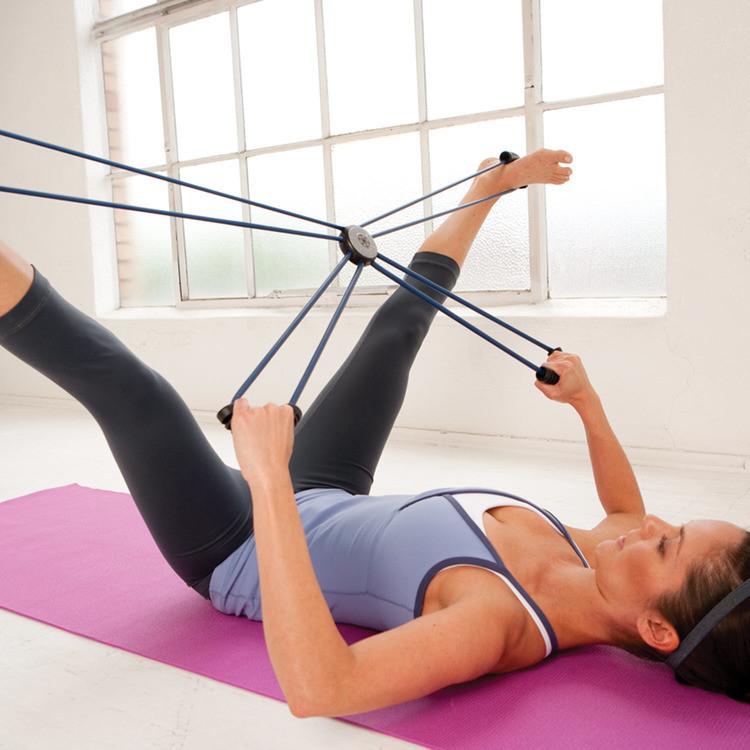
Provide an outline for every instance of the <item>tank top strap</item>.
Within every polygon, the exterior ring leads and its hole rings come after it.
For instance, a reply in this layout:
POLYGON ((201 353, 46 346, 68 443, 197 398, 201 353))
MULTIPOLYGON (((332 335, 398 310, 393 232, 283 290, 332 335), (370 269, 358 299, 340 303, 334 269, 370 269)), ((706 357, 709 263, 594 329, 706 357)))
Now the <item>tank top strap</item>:
POLYGON ((548 510, 522 497, 491 488, 479 487, 446 487, 423 492, 411 499, 410 503, 435 495, 478 493, 491 494, 515 500, 530 506, 547 518, 550 522, 569 543, 585 567, 591 567, 587 559, 560 520, 548 510))

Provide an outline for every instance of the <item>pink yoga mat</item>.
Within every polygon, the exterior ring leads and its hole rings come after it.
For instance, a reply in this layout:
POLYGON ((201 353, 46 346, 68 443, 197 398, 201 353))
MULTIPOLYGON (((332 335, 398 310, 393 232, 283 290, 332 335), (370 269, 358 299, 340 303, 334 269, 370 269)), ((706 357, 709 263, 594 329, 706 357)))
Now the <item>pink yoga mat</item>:
MULTIPOLYGON (((276 699, 284 700, 266 652, 261 623, 222 614, 179 579, 159 554, 129 494, 71 485, 44 490, 0 503, 0 607, 107 644, 276 699)), ((666 667, 645 662, 615 648, 598 646, 562 652, 534 668, 447 688, 419 700, 343 719, 426 747, 468 750, 551 748, 687 748, 747 748, 750 744, 750 706, 676 683, 666 667)), ((353 626, 339 626, 349 643, 373 633, 353 626)))

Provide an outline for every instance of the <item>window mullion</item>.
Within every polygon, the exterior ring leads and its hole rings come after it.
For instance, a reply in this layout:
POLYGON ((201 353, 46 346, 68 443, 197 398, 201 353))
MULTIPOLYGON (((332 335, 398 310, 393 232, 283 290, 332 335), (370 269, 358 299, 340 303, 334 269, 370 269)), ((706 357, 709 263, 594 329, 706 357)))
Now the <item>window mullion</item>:
MULTIPOLYGON (((174 178, 180 177, 176 164, 178 160, 176 130, 169 35, 169 29, 165 24, 156 26, 162 112, 167 175, 174 178)), ((169 220, 173 262, 173 280, 177 305, 189 297, 185 250, 183 221, 172 217, 169 220)), ((179 187, 168 183, 169 211, 182 212, 181 194, 179 187)))
MULTIPOLYGON (((229 10, 234 86, 238 150, 241 154, 247 151, 246 140, 246 129, 244 111, 244 93, 242 87, 242 76, 239 44, 240 46, 236 4, 233 3, 229 10)), ((245 257, 246 283, 249 297, 253 299, 256 295, 256 281, 254 271, 254 252, 251 229, 245 228, 243 232, 243 245, 245 257)), ((240 182, 241 196, 249 200, 249 181, 246 157, 240 157, 238 161, 240 172, 240 182)), ((242 220, 247 223, 252 222, 250 204, 242 203, 242 220)))
MULTIPOLYGON (((325 50, 325 37, 323 7, 323 0, 315 0, 316 33, 318 62, 321 126, 324 174, 324 182, 326 206, 326 219, 331 222, 335 222, 335 202, 333 181, 332 154, 330 119, 330 107, 327 80, 327 62, 325 50)), ((327 244, 329 251, 329 269, 332 270, 340 260, 338 245, 330 240, 327 244)), ((341 287, 341 275, 339 274, 329 288, 331 292, 341 287)))
MULTIPOLYGON (((527 152, 532 152, 544 147, 544 131, 542 97, 542 74, 540 0, 523 0, 524 66, 527 152)), ((541 185, 529 187, 527 199, 528 203, 531 297, 533 303, 547 299, 549 295, 548 278, 546 212, 546 193, 541 185)))
MULTIPOLYGON (((426 75, 425 47, 423 13, 423 0, 414 0, 415 47, 416 51, 417 79, 420 145, 422 173, 422 188, 425 195, 432 191, 432 182, 429 143, 429 131, 427 124, 426 75)), ((423 216, 430 216, 433 212, 433 202, 431 197, 422 202, 423 216)), ((433 220, 423 223, 424 239, 432 233, 434 226, 433 220)))

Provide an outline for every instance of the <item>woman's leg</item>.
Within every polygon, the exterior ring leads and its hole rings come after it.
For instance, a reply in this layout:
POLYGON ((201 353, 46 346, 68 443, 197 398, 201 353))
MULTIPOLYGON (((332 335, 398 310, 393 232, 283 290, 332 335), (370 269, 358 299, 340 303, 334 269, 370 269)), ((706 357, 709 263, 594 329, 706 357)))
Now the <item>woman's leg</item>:
MULTIPOLYGON (((400 286, 377 310, 352 352, 318 396, 298 424, 290 467, 295 490, 329 486, 343 489, 354 494, 369 494, 375 470, 406 393, 410 369, 437 312, 436 308, 400 286)), ((409 268, 447 289, 453 289, 472 243, 496 199, 451 214, 425 241, 410 263, 409 268)), ((504 187, 477 178, 461 202, 467 203, 500 191, 504 187)), ((404 274, 405 280, 441 304, 447 296, 404 274)))
MULTIPOLYGON (((369 494, 375 470, 405 395, 409 372, 437 310, 431 305, 399 286, 376 312, 351 354, 313 403, 298 425, 290 465, 295 491, 315 487, 336 487, 355 494, 369 494)), ((498 197, 451 214, 425 241, 410 263, 410 268, 447 289, 452 289, 477 233, 498 197)), ((557 163, 573 159, 568 152, 541 149, 510 164, 487 172, 475 179, 460 205, 509 189, 536 183, 561 184, 567 181, 572 170, 557 163)), ((405 280, 440 303, 446 296, 405 275, 405 280)), ((499 163, 497 157, 483 160, 477 171, 499 163)))
MULTIPOLYGON (((369 494, 375 470, 405 395, 410 370, 436 312, 435 308, 400 286, 378 309, 351 353, 305 413, 297 427, 290 467, 295 492, 314 487, 337 487, 354 494, 369 494)), ((458 264, 448 256, 430 252, 418 252, 408 267, 449 290, 454 286, 459 274, 458 264)), ((408 277, 407 281, 441 303, 445 296, 408 277)))
POLYGON ((8 309, 14 284, 17 291, 23 280, 12 268, 10 252, 0 244, 0 306, 0 345, 62 387, 88 409, 100 426, 136 504, 157 545, 171 567, 189 585, 202 584, 198 591, 207 597, 207 575, 252 533, 251 499, 249 489, 238 470, 228 467, 216 454, 183 400, 165 379, 139 359, 107 329, 66 301, 34 266, 31 284, 12 308, 8 309))

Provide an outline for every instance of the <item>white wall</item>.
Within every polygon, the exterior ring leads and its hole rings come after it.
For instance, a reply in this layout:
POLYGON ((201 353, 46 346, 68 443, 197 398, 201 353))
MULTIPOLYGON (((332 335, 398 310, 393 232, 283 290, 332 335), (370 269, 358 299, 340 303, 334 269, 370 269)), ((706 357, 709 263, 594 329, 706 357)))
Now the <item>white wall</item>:
MULTIPOLYGON (((750 430, 745 426, 750 409, 750 353, 746 303, 750 272, 750 4, 742 0, 712 0, 664 0, 667 183, 668 305, 666 315, 629 314, 627 306, 554 302, 531 311, 510 307, 499 314, 542 339, 580 353, 625 446, 750 456, 750 430)), ((105 151, 95 59, 96 51, 85 31, 93 16, 93 0, 3 0, 0 10, 0 127, 98 153, 105 151)), ((532 438, 583 440, 582 429, 571 409, 549 402, 534 389, 530 373, 452 321, 439 316, 413 368, 409 391, 397 426, 532 438)), ((103 323, 148 363, 167 376, 193 409, 218 411, 289 322, 296 309, 270 313, 193 313, 141 319, 104 316, 103 323)), ((115 308, 111 218, 105 210, 0 195, 0 236, 37 265, 63 295, 90 315, 115 308)), ((102 171, 74 159, 0 141, 0 183, 85 195, 107 194, 102 171)), ((329 318, 330 312, 309 317, 251 390, 250 400, 286 402, 329 318)), ((347 354, 367 322, 370 313, 350 310, 345 313, 300 403, 304 409, 347 354)), ((59 388, 0 349, 0 395, 41 397, 66 396, 59 388)), ((624 143, 612 142, 613 180, 620 169, 637 169, 624 143)))

